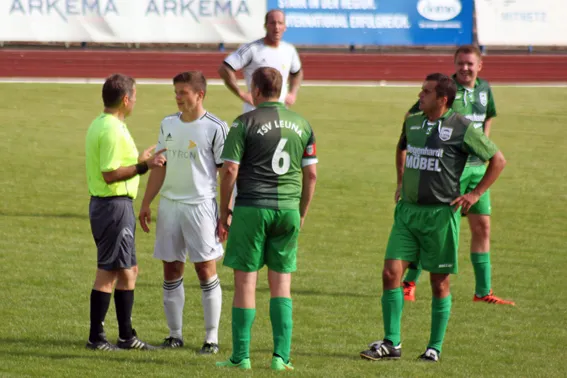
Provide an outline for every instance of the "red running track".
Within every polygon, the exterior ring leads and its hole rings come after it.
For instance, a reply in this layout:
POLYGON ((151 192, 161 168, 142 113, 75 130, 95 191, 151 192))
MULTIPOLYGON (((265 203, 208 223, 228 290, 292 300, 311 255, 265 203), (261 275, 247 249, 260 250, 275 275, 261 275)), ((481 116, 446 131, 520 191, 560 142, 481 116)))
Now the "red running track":
MULTIPOLYGON (((0 51, 0 77, 67 78, 103 78, 114 72, 128 74, 136 78, 157 79, 167 79, 184 70, 201 70, 208 79, 218 78, 216 71, 227 53, 213 52, 187 52, 79 50, 15 50, 5 49, 0 51)), ((341 53, 301 53, 306 80, 385 81, 421 81, 428 74, 434 72, 448 73, 453 72, 452 55, 400 55, 341 53)), ((490 81, 503 83, 522 82, 567 82, 567 55, 489 55, 484 57, 484 68, 481 76, 490 81)))

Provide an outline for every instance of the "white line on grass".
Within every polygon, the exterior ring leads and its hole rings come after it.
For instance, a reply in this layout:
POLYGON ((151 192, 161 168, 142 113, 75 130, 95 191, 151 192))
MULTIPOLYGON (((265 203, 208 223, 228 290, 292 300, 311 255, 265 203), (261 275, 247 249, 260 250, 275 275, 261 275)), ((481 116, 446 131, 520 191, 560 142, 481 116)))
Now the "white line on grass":
MULTIPOLYGON (((392 87, 396 88, 409 87, 419 87, 421 82, 385 81, 386 80, 378 81, 311 81, 307 80, 302 83, 302 86, 313 87, 392 87)), ((98 78, 49 78, 15 77, 0 77, 0 83, 58 84, 95 84, 100 85, 104 83, 104 79, 98 78)), ((531 83, 499 83, 495 82, 490 84, 493 87, 517 87, 552 88, 550 87, 562 88, 567 87, 567 82, 531 83)), ((136 82, 141 85, 172 85, 171 79, 136 79, 136 82)), ((207 81, 208 85, 216 86, 220 85, 224 85, 223 81, 218 79, 212 79, 207 81)), ((238 85, 245 85, 244 81, 240 80, 238 85)))

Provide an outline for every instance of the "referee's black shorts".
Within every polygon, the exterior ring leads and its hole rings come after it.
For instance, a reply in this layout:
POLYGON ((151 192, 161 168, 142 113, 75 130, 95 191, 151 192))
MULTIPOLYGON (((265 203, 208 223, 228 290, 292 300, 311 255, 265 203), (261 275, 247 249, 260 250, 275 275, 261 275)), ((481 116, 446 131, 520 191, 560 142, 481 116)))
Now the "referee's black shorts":
POLYGON ((91 197, 89 208, 89 215, 92 234, 98 251, 97 256, 98 269, 108 270, 127 269, 137 266, 135 246, 135 238, 136 220, 133 207, 133 202, 131 198, 127 196, 117 196, 115 197, 91 197))

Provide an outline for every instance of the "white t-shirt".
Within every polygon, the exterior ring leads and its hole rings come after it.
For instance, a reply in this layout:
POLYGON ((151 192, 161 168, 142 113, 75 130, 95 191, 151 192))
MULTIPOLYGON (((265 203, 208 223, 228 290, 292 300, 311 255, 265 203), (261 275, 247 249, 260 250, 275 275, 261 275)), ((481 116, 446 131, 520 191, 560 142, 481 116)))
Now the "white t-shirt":
POLYGON ((198 204, 208 199, 215 198, 217 193, 217 168, 222 165, 221 155, 229 128, 226 123, 207 111, 202 117, 192 122, 187 123, 180 120, 181 112, 165 117, 162 121, 156 151, 167 148, 165 155, 167 159, 165 179, 160 192, 163 197, 176 201, 189 204, 198 204))
MULTIPOLYGON (((277 47, 264 45, 264 39, 260 39, 255 41, 241 46, 223 61, 236 71, 243 69, 243 73, 248 90, 251 90, 252 75, 255 70, 261 67, 271 67, 276 69, 281 72, 283 85, 280 98, 280 102, 284 103, 288 90, 288 78, 290 73, 295 74, 301 70, 301 62, 298 54, 294 46, 288 42, 281 41, 277 47)), ((254 109, 254 106, 244 103, 244 113, 254 109)))

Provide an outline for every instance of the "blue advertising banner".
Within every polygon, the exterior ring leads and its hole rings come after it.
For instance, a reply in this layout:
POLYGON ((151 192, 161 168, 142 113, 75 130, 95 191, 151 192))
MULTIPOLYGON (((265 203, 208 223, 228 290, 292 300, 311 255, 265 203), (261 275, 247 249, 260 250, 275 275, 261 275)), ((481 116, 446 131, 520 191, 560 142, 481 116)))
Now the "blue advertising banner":
POLYGON ((286 15, 287 30, 284 37, 286 41, 300 45, 400 45, 404 46, 419 45, 458 45, 472 43, 473 0, 268 0, 268 9, 282 9, 286 15))

